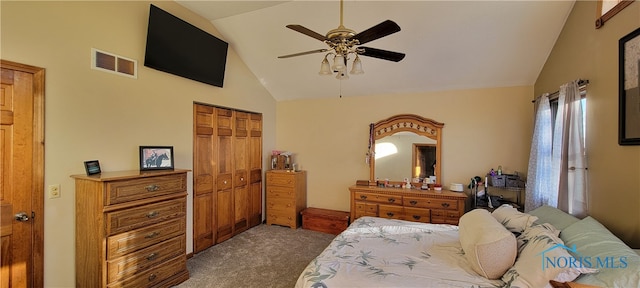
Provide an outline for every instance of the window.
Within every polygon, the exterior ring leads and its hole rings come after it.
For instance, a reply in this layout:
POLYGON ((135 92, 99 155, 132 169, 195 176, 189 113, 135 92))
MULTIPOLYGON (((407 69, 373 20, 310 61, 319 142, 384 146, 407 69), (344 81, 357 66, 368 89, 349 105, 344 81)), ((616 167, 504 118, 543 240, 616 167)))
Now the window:
POLYGON ((596 29, 602 27, 606 21, 610 19, 626 7, 631 4, 634 0, 598 0, 597 7, 597 18, 595 23, 596 29))

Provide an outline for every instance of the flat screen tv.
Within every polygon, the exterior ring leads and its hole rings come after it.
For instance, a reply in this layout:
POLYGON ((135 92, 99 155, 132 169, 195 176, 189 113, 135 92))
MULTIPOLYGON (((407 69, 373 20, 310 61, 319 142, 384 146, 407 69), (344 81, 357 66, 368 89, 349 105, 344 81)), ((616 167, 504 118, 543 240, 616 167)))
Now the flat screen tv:
POLYGON ((223 88, 228 43, 151 4, 150 8, 144 65, 151 68, 204 83, 223 88))

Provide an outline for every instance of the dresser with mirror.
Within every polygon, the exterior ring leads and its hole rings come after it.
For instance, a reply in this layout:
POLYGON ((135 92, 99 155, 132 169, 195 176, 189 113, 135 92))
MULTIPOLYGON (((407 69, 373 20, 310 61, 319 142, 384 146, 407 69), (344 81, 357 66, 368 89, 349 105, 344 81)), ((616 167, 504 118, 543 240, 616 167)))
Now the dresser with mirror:
POLYGON ((444 124, 418 115, 408 114, 400 114, 371 124, 369 128, 370 134, 369 151, 366 156, 370 167, 370 176, 368 181, 358 181, 358 184, 350 187, 351 217, 352 221, 363 216, 372 216, 428 223, 458 224, 459 219, 465 212, 467 197, 465 193, 449 191, 444 188, 436 191, 434 186, 441 186, 443 179, 441 171, 442 135, 444 124), (406 187, 406 179, 412 187, 406 187))

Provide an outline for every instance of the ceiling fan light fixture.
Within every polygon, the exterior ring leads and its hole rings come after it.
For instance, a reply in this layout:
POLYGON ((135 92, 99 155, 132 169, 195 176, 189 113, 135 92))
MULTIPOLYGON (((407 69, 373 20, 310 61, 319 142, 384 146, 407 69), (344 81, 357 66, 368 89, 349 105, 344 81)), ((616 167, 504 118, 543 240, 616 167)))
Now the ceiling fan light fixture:
POLYGON ((345 80, 349 79, 348 73, 345 71, 338 71, 338 72, 335 78, 339 80, 345 80))
POLYGON ((328 62, 327 56, 325 56, 321 64, 321 68, 319 74, 320 75, 332 75, 332 72, 329 61, 328 62))
POLYGON ((357 75, 364 74, 364 72, 362 68, 362 63, 357 54, 356 53, 356 57, 353 62, 352 68, 350 72, 350 74, 357 75))
POLYGON ((332 67, 330 68, 334 71, 336 71, 341 72, 345 70, 345 57, 339 54, 334 57, 334 62, 332 67))

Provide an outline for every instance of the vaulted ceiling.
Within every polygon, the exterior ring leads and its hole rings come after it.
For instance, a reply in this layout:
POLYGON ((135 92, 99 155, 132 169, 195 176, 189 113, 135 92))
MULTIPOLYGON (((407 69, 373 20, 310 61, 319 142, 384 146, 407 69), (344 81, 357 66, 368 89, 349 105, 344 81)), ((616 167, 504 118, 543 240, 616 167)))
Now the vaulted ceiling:
POLYGON ((428 92, 435 91, 528 85, 534 84, 573 6, 574 1, 481 1, 359 1, 345 0, 344 5, 344 27, 360 32, 388 19, 395 21, 403 30, 371 42, 365 46, 404 53, 406 57, 399 63, 368 57, 361 57, 365 74, 351 76, 346 80, 338 80, 331 76, 318 76, 324 53, 313 54, 284 59, 276 58, 282 55, 325 48, 327 44, 284 27, 289 24, 298 24, 323 35, 340 24, 340 2, 335 0, 255 1, 176 1, 180 4, 211 21, 229 44, 269 92, 279 101, 311 98, 428 92))

